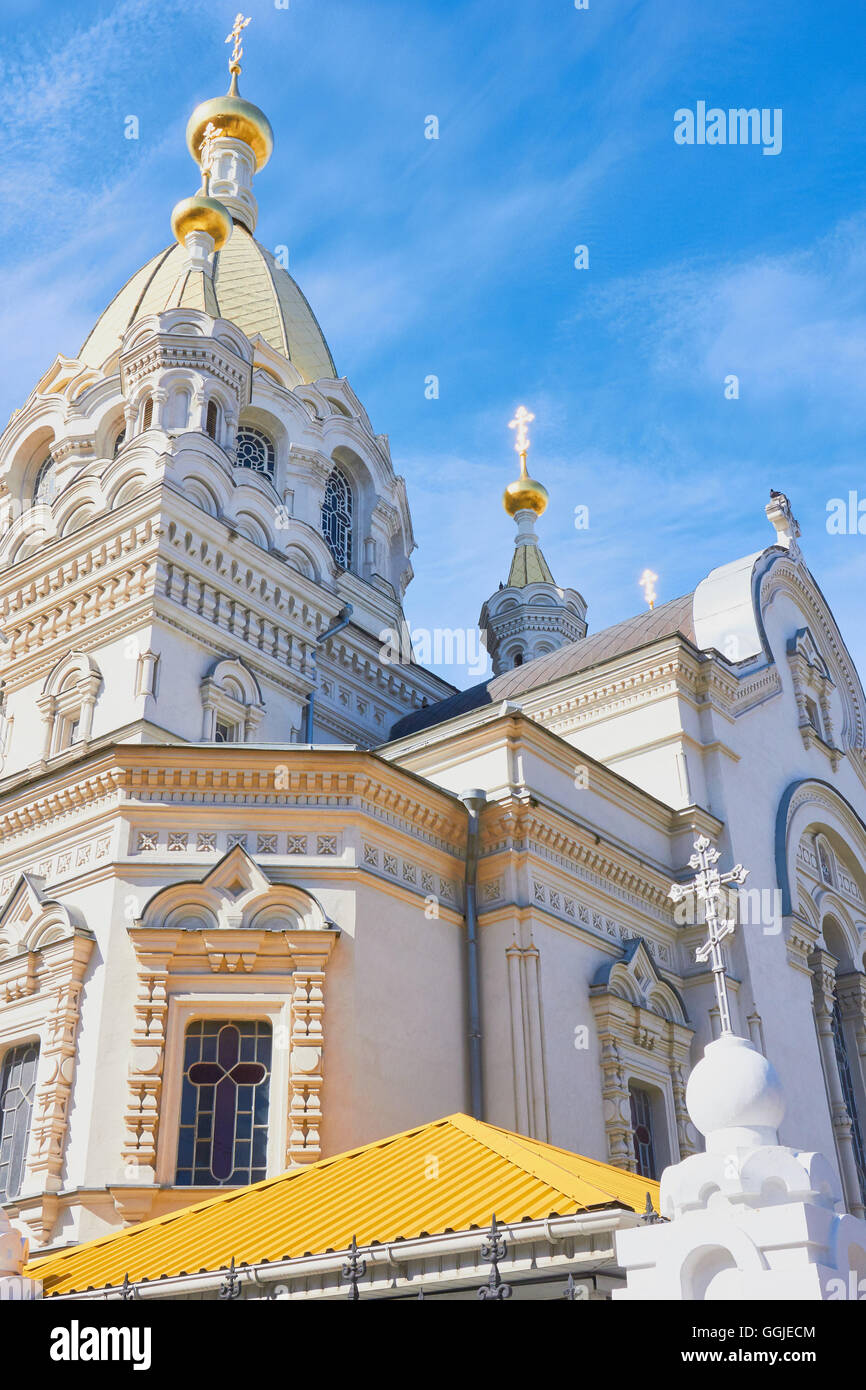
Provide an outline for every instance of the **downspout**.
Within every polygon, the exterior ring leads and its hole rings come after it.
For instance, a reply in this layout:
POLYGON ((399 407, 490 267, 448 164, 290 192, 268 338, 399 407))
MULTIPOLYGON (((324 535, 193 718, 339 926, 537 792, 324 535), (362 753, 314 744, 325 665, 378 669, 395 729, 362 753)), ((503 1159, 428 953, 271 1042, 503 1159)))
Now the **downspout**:
POLYGON ((341 630, 349 624, 353 614, 353 607, 351 603, 346 603, 332 626, 317 638, 313 646, 314 662, 313 685, 309 695, 305 713, 305 732, 304 743, 313 744, 314 699, 315 687, 317 680, 317 663, 316 656, 318 649, 341 630))
POLYGON ((479 951, 477 909, 477 870, 481 811, 487 800, 485 790, 475 788, 460 794, 460 799, 467 809, 468 823, 465 862, 465 902, 464 917, 466 930, 465 983, 467 1014, 469 1098, 471 1116, 479 1121, 483 1119, 482 1037, 481 1026, 479 951))

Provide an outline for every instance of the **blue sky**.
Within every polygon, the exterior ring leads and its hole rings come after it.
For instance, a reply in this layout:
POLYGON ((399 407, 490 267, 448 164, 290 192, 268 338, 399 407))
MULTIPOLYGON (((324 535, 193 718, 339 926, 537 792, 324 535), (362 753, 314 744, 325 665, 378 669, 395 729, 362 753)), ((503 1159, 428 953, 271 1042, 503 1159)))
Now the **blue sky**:
MULTIPOLYGON (((508 570, 514 532, 499 499, 517 464, 507 423, 519 402, 534 410, 532 469, 552 493, 539 533, 557 581, 585 594, 592 631, 641 609, 638 576, 649 565, 659 574, 659 601, 690 590, 710 568, 768 544, 773 534, 762 512, 771 486, 789 493, 803 530, 803 550, 862 672, 866 671, 866 536, 827 534, 827 500, 855 491, 865 499, 866 357, 866 87, 862 59, 866 12, 857 0, 832 4, 739 0, 705 8, 689 0, 593 0, 580 12, 571 0, 290 0, 289 9, 250 0, 242 91, 266 110, 277 132, 274 158, 257 181, 262 242, 290 246, 290 268, 315 308, 338 366, 367 406, 375 429, 389 434, 395 466, 407 479, 418 544, 406 607, 413 627, 467 627, 508 570), (783 109, 783 151, 773 158, 754 146, 677 146, 674 111, 697 104, 783 109), (589 246, 589 270, 574 269, 575 245, 589 246), (589 506, 590 528, 574 530, 575 506, 589 506), (425 399, 425 378, 439 376, 440 399, 425 399), (428 115, 439 117, 440 139, 423 138, 428 115), (739 400, 724 398, 727 375, 739 377, 739 400)), ((19 0, 5 24, 3 67, 0 337, 7 346, 0 411, 18 406, 57 352, 75 354, 96 315, 133 270, 170 239, 169 211, 196 183, 182 135, 193 104, 224 89, 227 34, 238 0, 19 0), (140 140, 123 139, 124 118, 139 116, 140 140)))

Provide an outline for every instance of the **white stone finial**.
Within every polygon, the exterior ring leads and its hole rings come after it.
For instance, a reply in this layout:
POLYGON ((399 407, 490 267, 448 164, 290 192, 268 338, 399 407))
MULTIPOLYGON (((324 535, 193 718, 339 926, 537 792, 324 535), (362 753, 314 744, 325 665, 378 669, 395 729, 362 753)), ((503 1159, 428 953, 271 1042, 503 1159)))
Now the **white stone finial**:
POLYGON ((748 1040, 727 1032, 706 1047, 703 1057, 691 1073, 686 1089, 686 1105, 692 1121, 705 1138, 707 1152, 731 1152, 737 1149, 778 1143, 778 1128, 784 1115, 785 1105, 780 1081, 771 1063, 748 1040))
POLYGON ((798 540, 801 533, 799 523, 793 515, 790 501, 785 494, 771 489, 770 500, 765 509, 767 516, 777 533, 776 544, 785 548, 795 557, 800 555, 798 540))

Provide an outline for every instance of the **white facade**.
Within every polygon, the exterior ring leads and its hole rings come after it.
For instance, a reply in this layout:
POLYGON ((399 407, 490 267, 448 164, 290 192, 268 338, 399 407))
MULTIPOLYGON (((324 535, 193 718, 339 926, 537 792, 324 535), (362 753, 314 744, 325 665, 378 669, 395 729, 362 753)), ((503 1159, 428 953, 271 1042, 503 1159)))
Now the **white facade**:
POLYGON ((382 656, 383 632, 400 630, 414 540, 404 484, 347 381, 325 374, 331 355, 299 290, 253 241, 252 161, 223 162, 214 189, 239 219, 223 252, 177 247, 144 267, 109 307, 77 360, 60 356, 0 437, 2 686, 0 725, 0 1068, 37 1043, 29 1134, 17 1176, 10 1159, 5 1205, 37 1247, 83 1240, 213 1192, 213 1185, 177 1182, 187 1030, 207 1019, 262 1022, 273 1036, 265 1165, 270 1174, 468 1107, 465 963, 466 786, 484 789, 478 881, 484 1120, 647 1174, 698 1152, 701 1141, 684 1105, 689 1071, 715 1033, 711 974, 693 958, 702 925, 685 921, 666 896, 700 832, 752 870, 729 960, 735 1026, 774 1061, 789 1101, 780 1140, 827 1154, 848 1212, 863 1215, 866 1108, 866 713, 862 688, 830 611, 803 559, 786 499, 771 502, 774 544, 705 578, 686 600, 585 637, 583 599, 558 616, 553 649, 459 696, 430 671, 382 656), (315 690, 313 744, 308 747, 304 715, 315 690))

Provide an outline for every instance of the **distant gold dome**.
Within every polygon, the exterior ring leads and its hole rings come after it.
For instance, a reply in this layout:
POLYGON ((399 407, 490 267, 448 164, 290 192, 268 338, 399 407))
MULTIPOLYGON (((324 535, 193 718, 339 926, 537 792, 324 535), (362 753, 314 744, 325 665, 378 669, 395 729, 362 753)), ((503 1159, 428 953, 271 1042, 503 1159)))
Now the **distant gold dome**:
POLYGON ((274 136, 270 122, 261 109, 237 95, 235 81, 229 94, 204 101, 197 106, 189 120, 186 133, 187 143, 193 158, 199 162, 202 141, 209 122, 218 127, 222 136, 240 140, 250 146, 256 157, 256 168, 260 171, 267 163, 273 150, 274 136))
POLYGON ((507 513, 513 517, 519 510, 530 510, 540 517, 548 505, 549 495, 546 488, 538 481, 528 476, 524 469, 520 477, 507 486, 503 495, 503 505, 507 513))
POLYGON ((202 193, 180 201, 174 208, 171 219, 171 226, 174 235, 181 246, 185 246, 186 238, 193 231, 205 232, 213 238, 215 250, 220 251, 226 244, 232 231, 232 218, 227 208, 219 201, 202 193))

